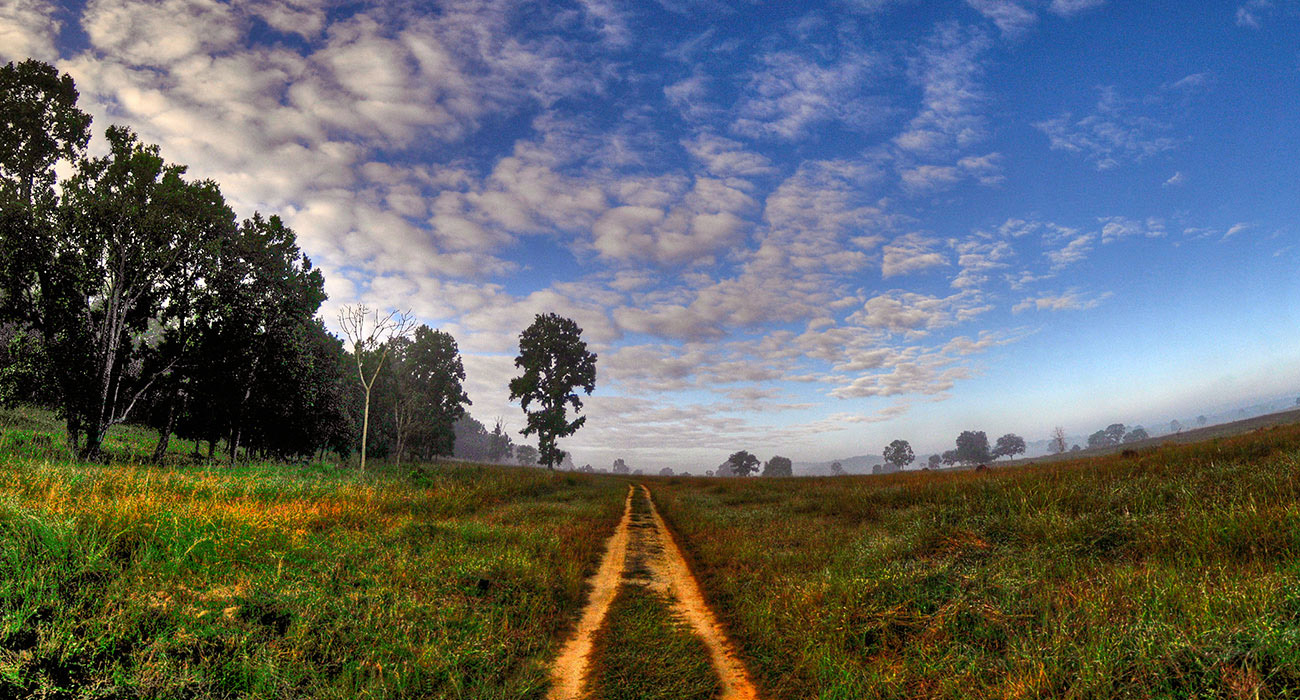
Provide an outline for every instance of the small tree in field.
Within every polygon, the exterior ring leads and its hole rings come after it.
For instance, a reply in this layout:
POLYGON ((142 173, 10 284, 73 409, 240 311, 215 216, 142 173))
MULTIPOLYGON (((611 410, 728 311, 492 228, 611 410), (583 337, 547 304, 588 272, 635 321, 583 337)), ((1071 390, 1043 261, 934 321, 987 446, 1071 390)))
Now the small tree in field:
POLYGON ((629 466, 625 464, 625 460, 621 458, 614 459, 612 466, 612 473, 619 474, 629 474, 631 470, 629 466))
POLYGON ((991 461, 991 456, 988 440, 984 431, 963 431, 956 440, 956 461, 968 464, 977 464, 991 461))
POLYGON ((883 451, 883 456, 886 462, 892 464, 899 469, 903 469, 915 459, 913 451, 909 443, 904 440, 893 440, 883 451))
POLYGON ((381 318, 378 309, 372 310, 364 304, 354 306, 345 306, 340 309, 338 318, 341 330, 351 344, 359 380, 364 392, 363 426, 360 457, 360 471, 365 472, 371 396, 373 387, 392 345, 391 340, 405 337, 415 324, 407 313, 390 312, 381 318), (372 367, 366 368, 368 362, 372 367))
POLYGON ((839 461, 835 461, 831 463, 830 468, 832 475, 837 476, 842 476, 846 473, 842 465, 839 461))
POLYGON ((556 445, 557 438, 573 435, 586 421, 585 415, 568 422, 566 412, 569 405, 577 412, 582 409, 582 402, 575 390, 582 389, 589 396, 595 388, 597 355, 587 350, 587 345, 581 338, 582 329, 573 321, 552 313, 537 315, 533 323, 520 334, 519 352, 514 364, 524 372, 510 382, 510 400, 520 400, 528 422, 521 432, 525 435, 538 434, 540 461, 551 469, 563 460, 564 454, 556 445), (529 406, 540 403, 540 408, 530 411, 529 406))
POLYGON ((1066 433, 1064 427, 1058 426, 1053 430, 1050 443, 1052 451, 1057 454, 1065 453, 1068 449, 1066 433))
POLYGON ((745 477, 759 470, 760 464, 760 460, 755 456, 743 450, 731 454, 726 463, 731 465, 732 473, 736 476, 745 477))
POLYGON ((932 454, 928 459, 928 464, 929 468, 933 469, 937 469, 940 467, 942 459, 940 455, 936 454, 932 454))

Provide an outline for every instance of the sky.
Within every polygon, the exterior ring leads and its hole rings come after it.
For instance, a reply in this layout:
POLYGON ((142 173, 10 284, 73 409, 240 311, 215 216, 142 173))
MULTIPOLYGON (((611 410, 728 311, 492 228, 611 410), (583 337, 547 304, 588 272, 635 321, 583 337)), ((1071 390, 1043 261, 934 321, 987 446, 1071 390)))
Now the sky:
POLYGON ((519 332, 540 312, 575 318, 598 357, 597 391, 586 401, 587 426, 560 444, 580 464, 704 470, 738 449, 810 462, 879 452, 892 439, 907 439, 920 455, 949 448, 962 429, 1045 439, 1056 425, 1082 436, 1113 422, 1154 425, 1255 396, 1300 391, 1300 191, 1300 1, 1261 0, 1164 3, 1109 0, 843 0, 821 3, 700 0, 529 2, 481 0, 368 4, 309 0, 95 0, 58 4, 37 0, 7 0, 0 10, 0 60, 47 59, 75 78, 100 151, 109 124, 127 124, 196 177, 216 179, 239 215, 281 214, 327 279, 326 320, 352 302, 405 311, 454 335, 463 353, 473 416, 520 429, 523 414, 507 397, 519 332))

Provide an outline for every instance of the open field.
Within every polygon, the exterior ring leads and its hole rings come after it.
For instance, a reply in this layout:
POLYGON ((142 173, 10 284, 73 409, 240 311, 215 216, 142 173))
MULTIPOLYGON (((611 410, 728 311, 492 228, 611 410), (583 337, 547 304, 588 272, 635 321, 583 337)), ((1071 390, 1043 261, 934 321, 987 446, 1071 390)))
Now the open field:
POLYGON ((69 465, 11 455, 0 459, 0 698, 202 698, 211 697, 430 698, 541 698, 547 683, 547 664, 583 595, 583 584, 622 508, 626 484, 578 475, 554 476, 534 470, 445 465, 363 479, 325 467, 172 468, 69 465))
POLYGON ((1071 697, 1075 698, 1300 697, 1300 427, 1286 426, 1224 440, 1051 465, 956 473, 907 473, 882 477, 781 480, 666 480, 653 487, 662 510, 680 534, 705 587, 769 698, 947 697, 1071 697))
POLYGON ((543 698, 549 691, 552 663, 588 600, 584 581, 596 571, 633 484, 632 533, 613 603, 594 637, 585 684, 593 698, 715 697, 723 685, 666 578, 665 535, 651 516, 650 494, 763 698, 1289 698, 1300 694, 1300 426, 1284 425, 1196 444, 1146 448, 1135 453, 989 470, 812 479, 623 478, 465 465, 432 465, 362 476, 328 465, 191 466, 178 449, 171 466, 141 466, 132 462, 153 449, 150 431, 127 427, 111 436, 112 465, 66 464, 46 413, 8 419, 0 465, 0 698, 358 697, 543 698))

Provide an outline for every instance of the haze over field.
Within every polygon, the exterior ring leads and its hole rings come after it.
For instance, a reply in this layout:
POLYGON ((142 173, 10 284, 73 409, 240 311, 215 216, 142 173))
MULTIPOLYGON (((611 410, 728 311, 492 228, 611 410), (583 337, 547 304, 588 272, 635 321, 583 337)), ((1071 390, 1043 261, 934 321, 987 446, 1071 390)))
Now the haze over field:
POLYGON ((1297 4, 1285 0, 1181 3, 1173 11, 1104 0, 782 3, 733 8, 706 0, 524 4, 482 1, 363 7, 319 2, 205 1, 50 3, 19 0, 0 13, 0 60, 48 59, 75 78, 102 152, 105 127, 125 122, 198 177, 214 177, 242 217, 258 209, 281 212, 329 283, 328 320, 342 303, 411 308, 421 321, 453 333, 463 352, 473 415, 521 428, 520 410, 506 401, 518 333, 539 312, 554 311, 576 319, 600 357, 598 389, 587 405, 587 426, 565 444, 578 464, 713 465, 738 448, 814 461, 868 453, 899 437, 928 454, 966 428, 1043 440, 1056 424, 1083 435, 1113 422, 1154 423, 1300 387, 1297 241, 1297 4))

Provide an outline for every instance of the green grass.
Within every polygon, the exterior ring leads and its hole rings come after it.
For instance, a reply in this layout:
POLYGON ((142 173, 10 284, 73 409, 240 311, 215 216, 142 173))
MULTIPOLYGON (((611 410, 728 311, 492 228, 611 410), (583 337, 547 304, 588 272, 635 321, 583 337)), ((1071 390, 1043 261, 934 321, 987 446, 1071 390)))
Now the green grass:
POLYGON ((590 697, 605 700, 710 700, 722 690, 710 664, 707 650, 703 643, 673 612, 668 599, 642 585, 624 584, 612 604, 605 624, 594 643, 592 659, 593 673, 589 680, 590 697))
POLYGON ((583 584, 621 512, 625 484, 578 475, 460 465, 431 465, 407 474, 366 477, 319 467, 193 468, 77 465, 11 455, 0 458, 0 698, 535 698, 544 695, 546 665, 583 599, 583 584))
POLYGON ((759 681, 771 698, 1089 698, 1300 697, 1300 427, 1291 426, 1197 445, 1169 447, 1057 465, 955 473, 912 473, 882 477, 791 480, 666 480, 655 487, 657 502, 682 538, 705 587, 759 681))

